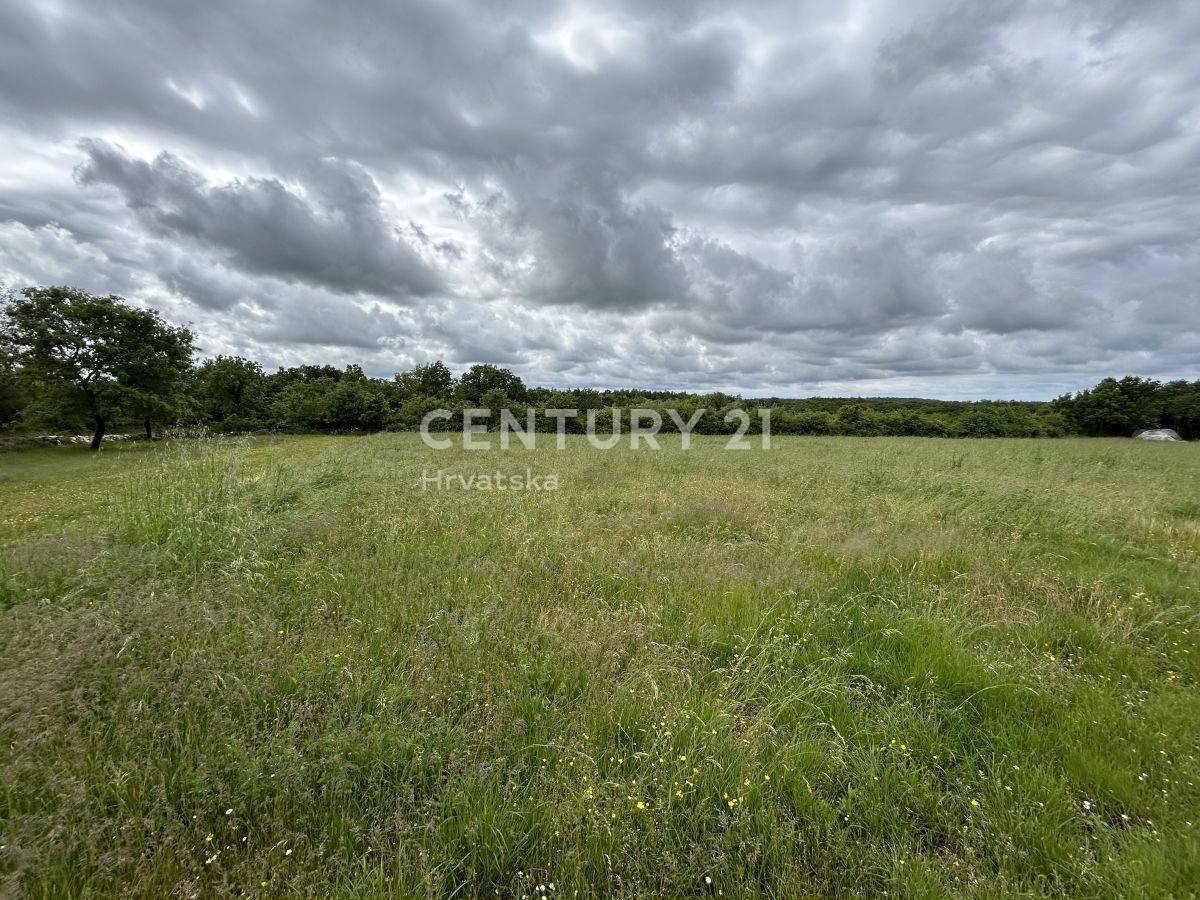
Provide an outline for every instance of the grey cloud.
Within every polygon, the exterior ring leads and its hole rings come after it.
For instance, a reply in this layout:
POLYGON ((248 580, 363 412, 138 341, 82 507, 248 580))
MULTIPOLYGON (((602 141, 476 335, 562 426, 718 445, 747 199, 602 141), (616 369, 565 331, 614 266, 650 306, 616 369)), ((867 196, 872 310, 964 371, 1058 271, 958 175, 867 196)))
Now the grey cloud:
POLYGON ((987 78, 1003 75, 1007 64, 997 45, 996 34, 1000 27, 1020 10, 1022 4, 1013 0, 999 0, 986 4, 960 4, 938 10, 902 33, 884 41, 879 48, 875 62, 875 74, 881 81, 894 86, 910 86, 941 77, 960 79, 970 78, 981 73, 987 78))
POLYGON ((385 346, 397 349, 407 344, 414 331, 413 319, 407 311, 374 301, 329 294, 318 287, 289 283, 279 279, 249 276, 212 258, 196 259, 189 255, 179 255, 161 260, 157 277, 163 289, 179 296, 219 322, 236 323, 247 339, 263 344, 306 345, 340 348, 373 349, 385 346))
POLYGON ((432 293, 441 286, 438 277, 388 223, 380 210, 380 192, 369 174, 356 164, 326 158, 313 163, 305 174, 314 202, 306 200, 275 179, 249 178, 214 187, 177 157, 163 152, 151 162, 137 159, 106 143, 92 140, 81 145, 87 157, 76 173, 82 185, 107 185, 118 189, 128 206, 154 234, 188 237, 204 246, 221 250, 237 265, 246 270, 325 286, 345 293, 366 292, 399 299, 432 293))
POLYGON ((158 276, 165 288, 187 299, 201 308, 216 311, 228 311, 253 299, 253 295, 248 296, 245 292, 247 286, 229 278, 218 277, 219 268, 214 260, 185 258, 176 264, 159 272, 158 276))
POLYGON ((594 309, 644 308, 651 305, 680 303, 689 293, 686 275, 673 246, 675 231, 668 213, 650 204, 632 205, 612 183, 585 183, 571 169, 560 173, 510 174, 506 181, 507 190, 470 205, 457 201, 469 221, 475 224, 484 242, 483 263, 511 294, 546 304, 572 304, 594 309))
POLYGON ((815 242, 812 246, 795 250, 790 269, 768 265, 723 243, 694 237, 684 244, 688 271, 702 302, 685 315, 703 317, 691 327, 711 340, 738 335, 751 340, 765 331, 778 333, 833 329, 849 333, 881 333, 915 322, 934 322, 948 313, 948 299, 931 272, 931 255, 920 253, 915 236, 868 227, 862 234, 815 242))
POLYGON ((147 274, 138 267, 129 267, 113 260, 98 247, 79 241, 69 229, 53 223, 31 228, 18 221, 0 222, 0 282, 14 289, 32 284, 72 284, 102 295, 112 292, 135 296, 147 287, 147 274))
POLYGON ((945 262, 946 291, 956 309, 954 321, 965 328, 986 332, 1001 333, 1062 328, 1075 324, 1087 310, 1087 304, 1075 294, 1052 294, 1038 279, 1029 261, 1016 252, 984 247, 945 262))
POLYGON ((376 304, 361 305, 353 302, 335 301, 320 297, 288 308, 280 306, 270 310, 264 321, 255 324, 248 330, 251 336, 262 342, 346 348, 372 349, 385 345, 395 350, 403 346, 406 340, 400 334, 406 326, 394 313, 376 304))

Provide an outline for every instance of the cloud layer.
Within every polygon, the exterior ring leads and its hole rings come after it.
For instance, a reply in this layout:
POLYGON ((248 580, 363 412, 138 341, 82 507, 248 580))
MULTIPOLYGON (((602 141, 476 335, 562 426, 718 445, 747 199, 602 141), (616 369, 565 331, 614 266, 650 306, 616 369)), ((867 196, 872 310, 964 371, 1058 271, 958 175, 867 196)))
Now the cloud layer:
POLYGON ((253 4, 72 3, 7 3, 0 11, 0 278, 9 284, 66 283, 123 294, 195 325, 208 352, 238 352, 271 363, 360 361, 379 375, 441 356, 455 366, 499 361, 538 383, 718 388, 757 393, 886 393, 943 396, 1048 396, 1112 373, 1200 377, 1200 60, 1200 6, 1180 2, 925 2, 698 4, 395 3, 292 6, 287 16, 253 4))

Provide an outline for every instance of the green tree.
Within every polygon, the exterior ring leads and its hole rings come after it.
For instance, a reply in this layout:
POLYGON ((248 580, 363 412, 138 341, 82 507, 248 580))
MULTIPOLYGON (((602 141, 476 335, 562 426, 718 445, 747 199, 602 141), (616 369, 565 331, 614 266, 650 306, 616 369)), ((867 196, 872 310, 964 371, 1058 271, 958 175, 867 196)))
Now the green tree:
POLYGON ((8 346, 0 338, 0 428, 8 427, 19 419, 27 404, 26 392, 22 388, 15 349, 8 346))
POLYGON ((489 364, 479 364, 471 367, 460 379, 457 392, 460 398, 472 404, 479 404, 488 392, 496 390, 501 391, 509 401, 522 402, 526 399, 526 389, 522 380, 510 370, 489 364))
POLYGON ((108 424, 119 415, 136 415, 144 419, 171 414, 178 400, 179 389, 191 364, 192 336, 187 329, 168 326, 155 311, 132 308, 117 296, 98 297, 71 287, 30 288, 6 302, 0 329, 22 372, 37 382, 46 398, 52 398, 65 412, 85 415, 93 427, 92 450, 99 450, 108 424))
POLYGON ((327 400, 325 425, 336 430, 378 429, 383 426, 390 412, 387 402, 371 381, 364 379, 345 379, 330 388, 327 400))
POLYGON ((332 388, 338 382, 327 377, 311 380, 298 380, 286 385, 273 399, 271 411, 274 422, 287 429, 300 431, 323 430, 330 426, 330 399, 332 388))
POLYGON ((256 362, 239 357, 218 356, 204 362, 197 371, 194 386, 194 397, 202 419, 231 430, 254 428, 261 425, 264 414, 266 382, 262 367, 256 362))
POLYGON ((118 377, 126 389, 125 400, 129 414, 142 421, 146 440, 154 437, 154 422, 166 423, 176 420, 187 401, 188 376, 191 372, 194 349, 190 330, 168 326, 154 311, 130 310, 132 314, 126 318, 128 334, 127 357, 118 367, 118 377))
POLYGON ((1162 419, 1162 425, 1175 429, 1184 439, 1191 440, 1200 438, 1200 380, 1189 382, 1185 380, 1175 380, 1164 385, 1162 392, 1164 405, 1162 419))
POLYGON ((480 408, 492 410, 495 412, 495 417, 498 421, 498 411, 509 406, 509 399, 503 390, 494 388, 487 391, 480 400, 480 408))
POLYGON ((1121 379, 1105 378, 1090 390, 1058 398, 1054 404, 1081 434, 1099 436, 1129 436, 1138 430, 1157 426, 1163 411, 1162 385, 1157 381, 1128 376, 1121 379))
POLYGON ((399 384, 405 396, 416 395, 424 395, 430 397, 450 397, 454 389, 454 378, 449 369, 441 360, 432 363, 415 366, 412 370, 396 375, 394 381, 399 384))

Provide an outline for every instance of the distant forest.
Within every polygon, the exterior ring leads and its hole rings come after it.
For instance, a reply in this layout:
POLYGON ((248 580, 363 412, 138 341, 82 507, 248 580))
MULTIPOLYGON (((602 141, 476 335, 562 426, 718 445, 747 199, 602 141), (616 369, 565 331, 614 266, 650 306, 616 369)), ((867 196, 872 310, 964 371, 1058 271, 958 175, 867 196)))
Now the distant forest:
MULTIPOLYGON (((665 411, 671 407, 687 422, 696 410, 706 410, 694 430, 701 434, 733 433, 738 423, 724 421, 729 410, 769 408, 772 434, 970 437, 1129 436, 1141 428, 1170 427, 1186 439, 1200 438, 1200 381, 1157 381, 1138 377, 1106 378, 1089 390, 1048 401, 946 401, 911 398, 744 398, 729 394, 637 390, 562 389, 528 386, 511 370, 488 364, 473 365, 458 377, 440 360, 385 378, 369 378, 359 366, 304 365, 267 372, 254 360, 221 356, 195 364, 192 334, 169 324, 153 311, 130 307, 117 297, 95 297, 73 288, 32 288, 0 300, 0 431, 13 435, 44 433, 89 433, 97 449, 105 433, 136 428, 148 436, 170 429, 203 427, 215 432, 343 432, 416 429, 427 412, 443 407, 455 414, 442 428, 457 427, 464 409, 483 408, 510 411, 523 423, 532 408, 539 431, 558 427, 546 409, 577 409, 579 414, 565 423, 568 431, 583 432, 588 410, 596 410, 597 429, 611 432, 614 413, 627 431, 629 408, 659 409, 667 433, 676 427, 665 411)), ((761 426, 757 413, 751 414, 751 434, 761 426)))

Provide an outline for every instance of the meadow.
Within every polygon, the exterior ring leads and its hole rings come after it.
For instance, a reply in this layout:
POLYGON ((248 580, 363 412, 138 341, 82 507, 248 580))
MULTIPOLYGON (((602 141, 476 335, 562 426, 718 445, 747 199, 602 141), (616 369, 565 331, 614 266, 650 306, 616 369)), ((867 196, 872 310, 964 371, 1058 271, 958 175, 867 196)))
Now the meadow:
POLYGON ((280 437, 0 454, 0 890, 26 896, 598 897, 1011 896, 1189 896, 1200 883, 1200 454, 1196 446, 1099 439, 776 438, 770 451, 725 452, 725 438, 663 439, 663 451, 594 450, 581 438, 486 453, 428 450, 413 433, 358 437, 280 437), (557 491, 421 490, 421 472, 526 472, 558 474, 557 491))

